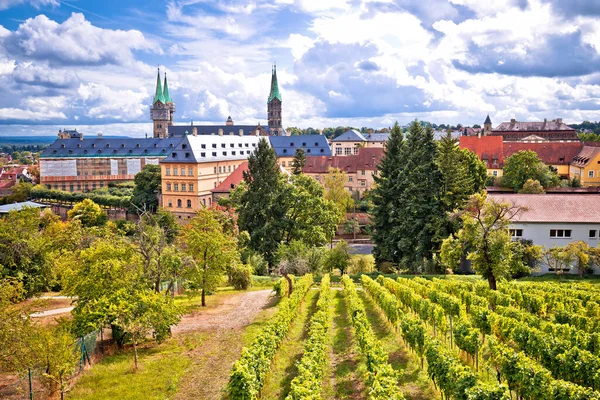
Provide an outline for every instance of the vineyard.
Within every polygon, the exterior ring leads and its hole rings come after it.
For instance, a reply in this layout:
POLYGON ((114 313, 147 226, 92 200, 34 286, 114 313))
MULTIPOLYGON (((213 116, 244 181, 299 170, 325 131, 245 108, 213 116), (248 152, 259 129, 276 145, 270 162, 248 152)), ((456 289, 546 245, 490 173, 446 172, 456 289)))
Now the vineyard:
POLYGON ((351 336, 343 344, 357 357, 356 379, 361 381, 344 397, 371 399, 394 399, 427 398, 473 400, 546 399, 569 400, 600 399, 600 288, 584 283, 516 282, 500 284, 497 291, 491 291, 485 281, 461 279, 388 278, 381 276, 375 280, 364 274, 357 283, 343 275, 341 287, 332 286, 329 276, 323 277, 319 286, 313 285, 313 275, 296 278, 293 292, 288 296, 283 281, 279 308, 233 366, 227 391, 230 399, 255 399, 273 397, 263 391, 277 357, 283 357, 280 347, 308 297, 316 299, 307 319, 302 351, 289 373, 290 386, 281 397, 287 400, 343 397, 331 394, 330 387, 336 375, 331 366, 335 357, 332 324, 343 310, 351 336), (432 390, 426 394, 408 390, 405 372, 392 354, 397 349, 394 343, 416 360, 417 369, 427 378, 432 390), (380 340, 379 327, 374 325, 375 317, 380 318, 392 334, 392 342, 380 340), (340 298, 339 308, 333 305, 340 298))

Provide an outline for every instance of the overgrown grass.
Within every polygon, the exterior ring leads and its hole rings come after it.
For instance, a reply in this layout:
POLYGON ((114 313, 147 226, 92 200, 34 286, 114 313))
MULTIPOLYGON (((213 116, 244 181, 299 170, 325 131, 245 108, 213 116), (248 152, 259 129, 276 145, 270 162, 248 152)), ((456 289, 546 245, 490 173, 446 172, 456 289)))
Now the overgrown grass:
POLYGON ((201 309, 204 310, 209 310, 217 307, 221 305, 229 298, 236 295, 250 291, 264 290, 271 288, 268 286, 254 286, 246 290, 236 290, 231 287, 221 287, 217 289, 217 291, 211 294, 206 297, 206 307, 201 307, 201 292, 197 291, 188 291, 183 294, 175 296, 174 303, 184 308, 184 313, 190 313, 201 309))
POLYGON ((68 394, 67 399, 103 400, 108 399, 129 399, 133 400, 166 399, 172 398, 176 391, 179 382, 191 362, 184 354, 184 348, 179 345, 175 339, 171 339, 160 345, 139 350, 139 369, 134 373, 133 368, 133 360, 131 352, 113 355, 105 357, 101 363, 94 365, 92 369, 86 371, 76 384, 75 388, 68 394))
POLYGON ((367 318, 376 336, 381 342, 389 355, 389 361, 392 366, 399 374, 399 381, 401 390, 407 399, 424 400, 435 399, 439 399, 440 395, 436 392, 431 381, 421 366, 419 358, 408 350, 401 341, 399 336, 388 322, 372 300, 368 297, 363 290, 359 294, 365 306, 367 318))
POLYGON ((292 380, 297 374, 297 369, 296 364, 302 357, 304 345, 304 341, 307 337, 311 316, 315 312, 319 291, 315 290, 309 290, 301 306, 298 314, 292 323, 285 340, 281 343, 266 379, 265 384, 261 393, 261 397, 267 399, 284 399, 290 391, 290 385, 292 380))

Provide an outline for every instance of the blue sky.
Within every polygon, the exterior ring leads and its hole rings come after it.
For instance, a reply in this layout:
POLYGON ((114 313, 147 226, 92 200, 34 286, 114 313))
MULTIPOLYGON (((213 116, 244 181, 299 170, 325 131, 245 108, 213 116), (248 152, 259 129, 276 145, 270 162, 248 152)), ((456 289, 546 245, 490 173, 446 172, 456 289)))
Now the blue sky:
POLYGON ((417 118, 439 123, 481 124, 488 112, 495 124, 513 118, 528 120, 562 118, 569 122, 600 119, 600 0, 262 0, 248 1, 226 0, 133 0, 0 0, 0 134, 54 134, 57 126, 115 134, 150 132, 149 112, 158 66, 167 71, 177 122, 222 123, 230 114, 237 123, 266 123, 266 107, 272 62, 276 61, 282 95, 285 126, 316 127, 344 125, 380 127, 417 118))

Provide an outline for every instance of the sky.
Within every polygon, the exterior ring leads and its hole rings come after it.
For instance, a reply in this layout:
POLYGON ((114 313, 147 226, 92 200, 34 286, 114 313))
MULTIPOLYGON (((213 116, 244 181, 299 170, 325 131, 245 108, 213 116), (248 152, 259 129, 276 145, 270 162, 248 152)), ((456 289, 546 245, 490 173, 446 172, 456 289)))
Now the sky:
POLYGON ((152 132, 149 111, 155 87, 157 68, 167 72, 171 96, 176 104, 175 123, 224 123, 229 114, 237 124, 266 124, 266 101, 269 94, 272 64, 276 63, 283 104, 283 125, 320 128, 329 126, 386 127, 397 121, 404 125, 415 119, 448 124, 482 124, 488 113, 494 125, 510 120, 537 120, 561 118, 570 123, 600 119, 600 0, 180 0, 0 0, 0 135, 54 135, 60 127, 95 133, 141 136, 152 132))

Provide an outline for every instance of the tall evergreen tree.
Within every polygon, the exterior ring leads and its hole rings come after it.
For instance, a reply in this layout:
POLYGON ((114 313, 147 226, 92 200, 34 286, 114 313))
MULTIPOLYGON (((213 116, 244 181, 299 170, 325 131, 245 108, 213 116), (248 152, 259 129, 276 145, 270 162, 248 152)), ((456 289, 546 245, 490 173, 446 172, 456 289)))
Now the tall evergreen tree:
POLYGON ((298 175, 302 173, 306 162, 306 158, 304 150, 302 148, 298 148, 295 153, 295 155, 292 161, 293 174, 298 175))
POLYGON ((250 156, 248 160, 248 171, 244 172, 244 180, 248 188, 242 196, 239 212, 239 226, 241 230, 246 230, 250 235, 250 241, 249 246, 256 251, 261 253, 272 269, 276 262, 276 253, 285 228, 285 217, 286 211, 282 196, 283 188, 285 184, 282 178, 274 150, 269 145, 265 139, 261 139, 256 149, 250 156))
POLYGON ((383 262, 387 261, 396 263, 401 260, 397 259, 395 229, 399 222, 397 210, 400 206, 398 200, 402 191, 402 186, 399 181, 400 173, 404 164, 402 158, 404 139, 402 130, 396 121, 391 131, 380 163, 377 169, 379 174, 374 177, 376 185, 372 192, 374 233, 373 238, 375 245, 374 252, 377 262, 383 262))

